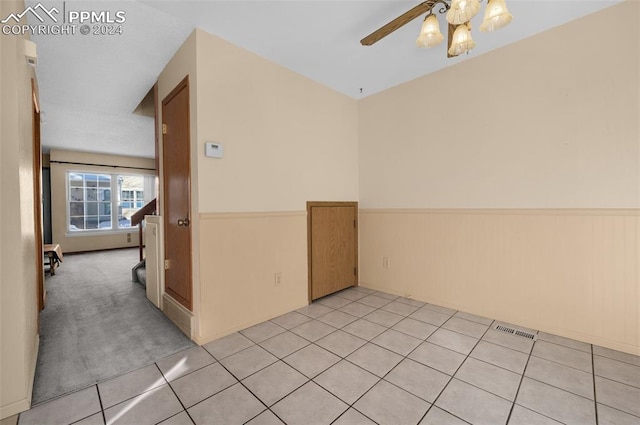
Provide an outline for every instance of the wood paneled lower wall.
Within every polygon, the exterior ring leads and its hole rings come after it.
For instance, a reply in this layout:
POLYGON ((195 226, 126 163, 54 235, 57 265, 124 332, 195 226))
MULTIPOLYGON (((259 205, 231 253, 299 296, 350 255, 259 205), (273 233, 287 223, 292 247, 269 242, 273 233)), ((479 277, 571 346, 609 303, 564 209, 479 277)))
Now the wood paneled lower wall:
POLYGON ((635 354, 640 356, 640 210, 632 210, 374 210, 360 209, 360 282, 365 286, 555 334, 635 354), (383 267, 383 256, 388 258, 388 268, 383 267))
POLYGON ((305 211, 290 212, 242 213, 202 213, 199 218, 199 244, 200 280, 194 284, 201 285, 198 310, 198 331, 194 339, 201 344, 307 305, 307 220, 305 211), (275 273, 281 273, 281 285, 275 285, 275 273))

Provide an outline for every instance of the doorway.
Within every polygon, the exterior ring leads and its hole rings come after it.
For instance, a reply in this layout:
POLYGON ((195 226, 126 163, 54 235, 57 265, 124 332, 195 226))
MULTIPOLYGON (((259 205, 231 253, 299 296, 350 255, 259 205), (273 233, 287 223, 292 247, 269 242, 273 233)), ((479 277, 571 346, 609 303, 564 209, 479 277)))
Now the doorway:
POLYGON ((190 211, 191 213, 190 180, 190 142, 189 79, 187 75, 162 101, 163 183, 165 251, 165 291, 188 310, 192 311, 192 280, 190 211))
POLYGON ((358 280, 358 225, 357 214, 358 206, 357 202, 307 202, 308 232, 309 302, 357 284, 358 280))

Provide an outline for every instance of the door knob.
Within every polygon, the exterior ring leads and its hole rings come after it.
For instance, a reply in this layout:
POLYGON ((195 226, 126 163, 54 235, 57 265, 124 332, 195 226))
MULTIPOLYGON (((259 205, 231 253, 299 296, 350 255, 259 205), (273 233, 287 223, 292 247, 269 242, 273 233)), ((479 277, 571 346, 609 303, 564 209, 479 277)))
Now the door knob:
POLYGON ((184 219, 178 219, 177 223, 179 227, 180 226, 189 226, 190 222, 189 218, 188 217, 184 219))

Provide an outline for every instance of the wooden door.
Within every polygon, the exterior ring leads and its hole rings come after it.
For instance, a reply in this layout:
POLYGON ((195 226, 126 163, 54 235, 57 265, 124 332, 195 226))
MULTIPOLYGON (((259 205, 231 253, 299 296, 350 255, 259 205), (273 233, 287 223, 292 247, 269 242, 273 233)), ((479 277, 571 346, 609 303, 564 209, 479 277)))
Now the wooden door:
POLYGON ((192 272, 190 215, 191 209, 190 186, 190 140, 189 81, 187 76, 162 102, 162 110, 163 182, 165 253, 165 291, 177 301, 188 309, 192 311, 192 272))
POLYGON ((357 284, 357 203, 347 202, 336 203, 320 202, 309 202, 307 205, 308 215, 309 261, 309 292, 311 301, 357 284))

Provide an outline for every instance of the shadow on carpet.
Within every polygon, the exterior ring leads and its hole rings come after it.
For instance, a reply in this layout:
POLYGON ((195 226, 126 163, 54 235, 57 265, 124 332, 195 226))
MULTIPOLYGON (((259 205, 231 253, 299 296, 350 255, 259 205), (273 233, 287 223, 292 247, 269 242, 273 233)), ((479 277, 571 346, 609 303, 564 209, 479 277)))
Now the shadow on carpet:
POLYGON ((131 268, 139 261, 137 248, 72 255, 66 255, 55 276, 46 276, 47 302, 40 319, 40 344, 32 400, 32 404, 37 404, 155 362, 160 359, 195 345, 158 309, 147 299, 144 286, 131 281, 131 268))

